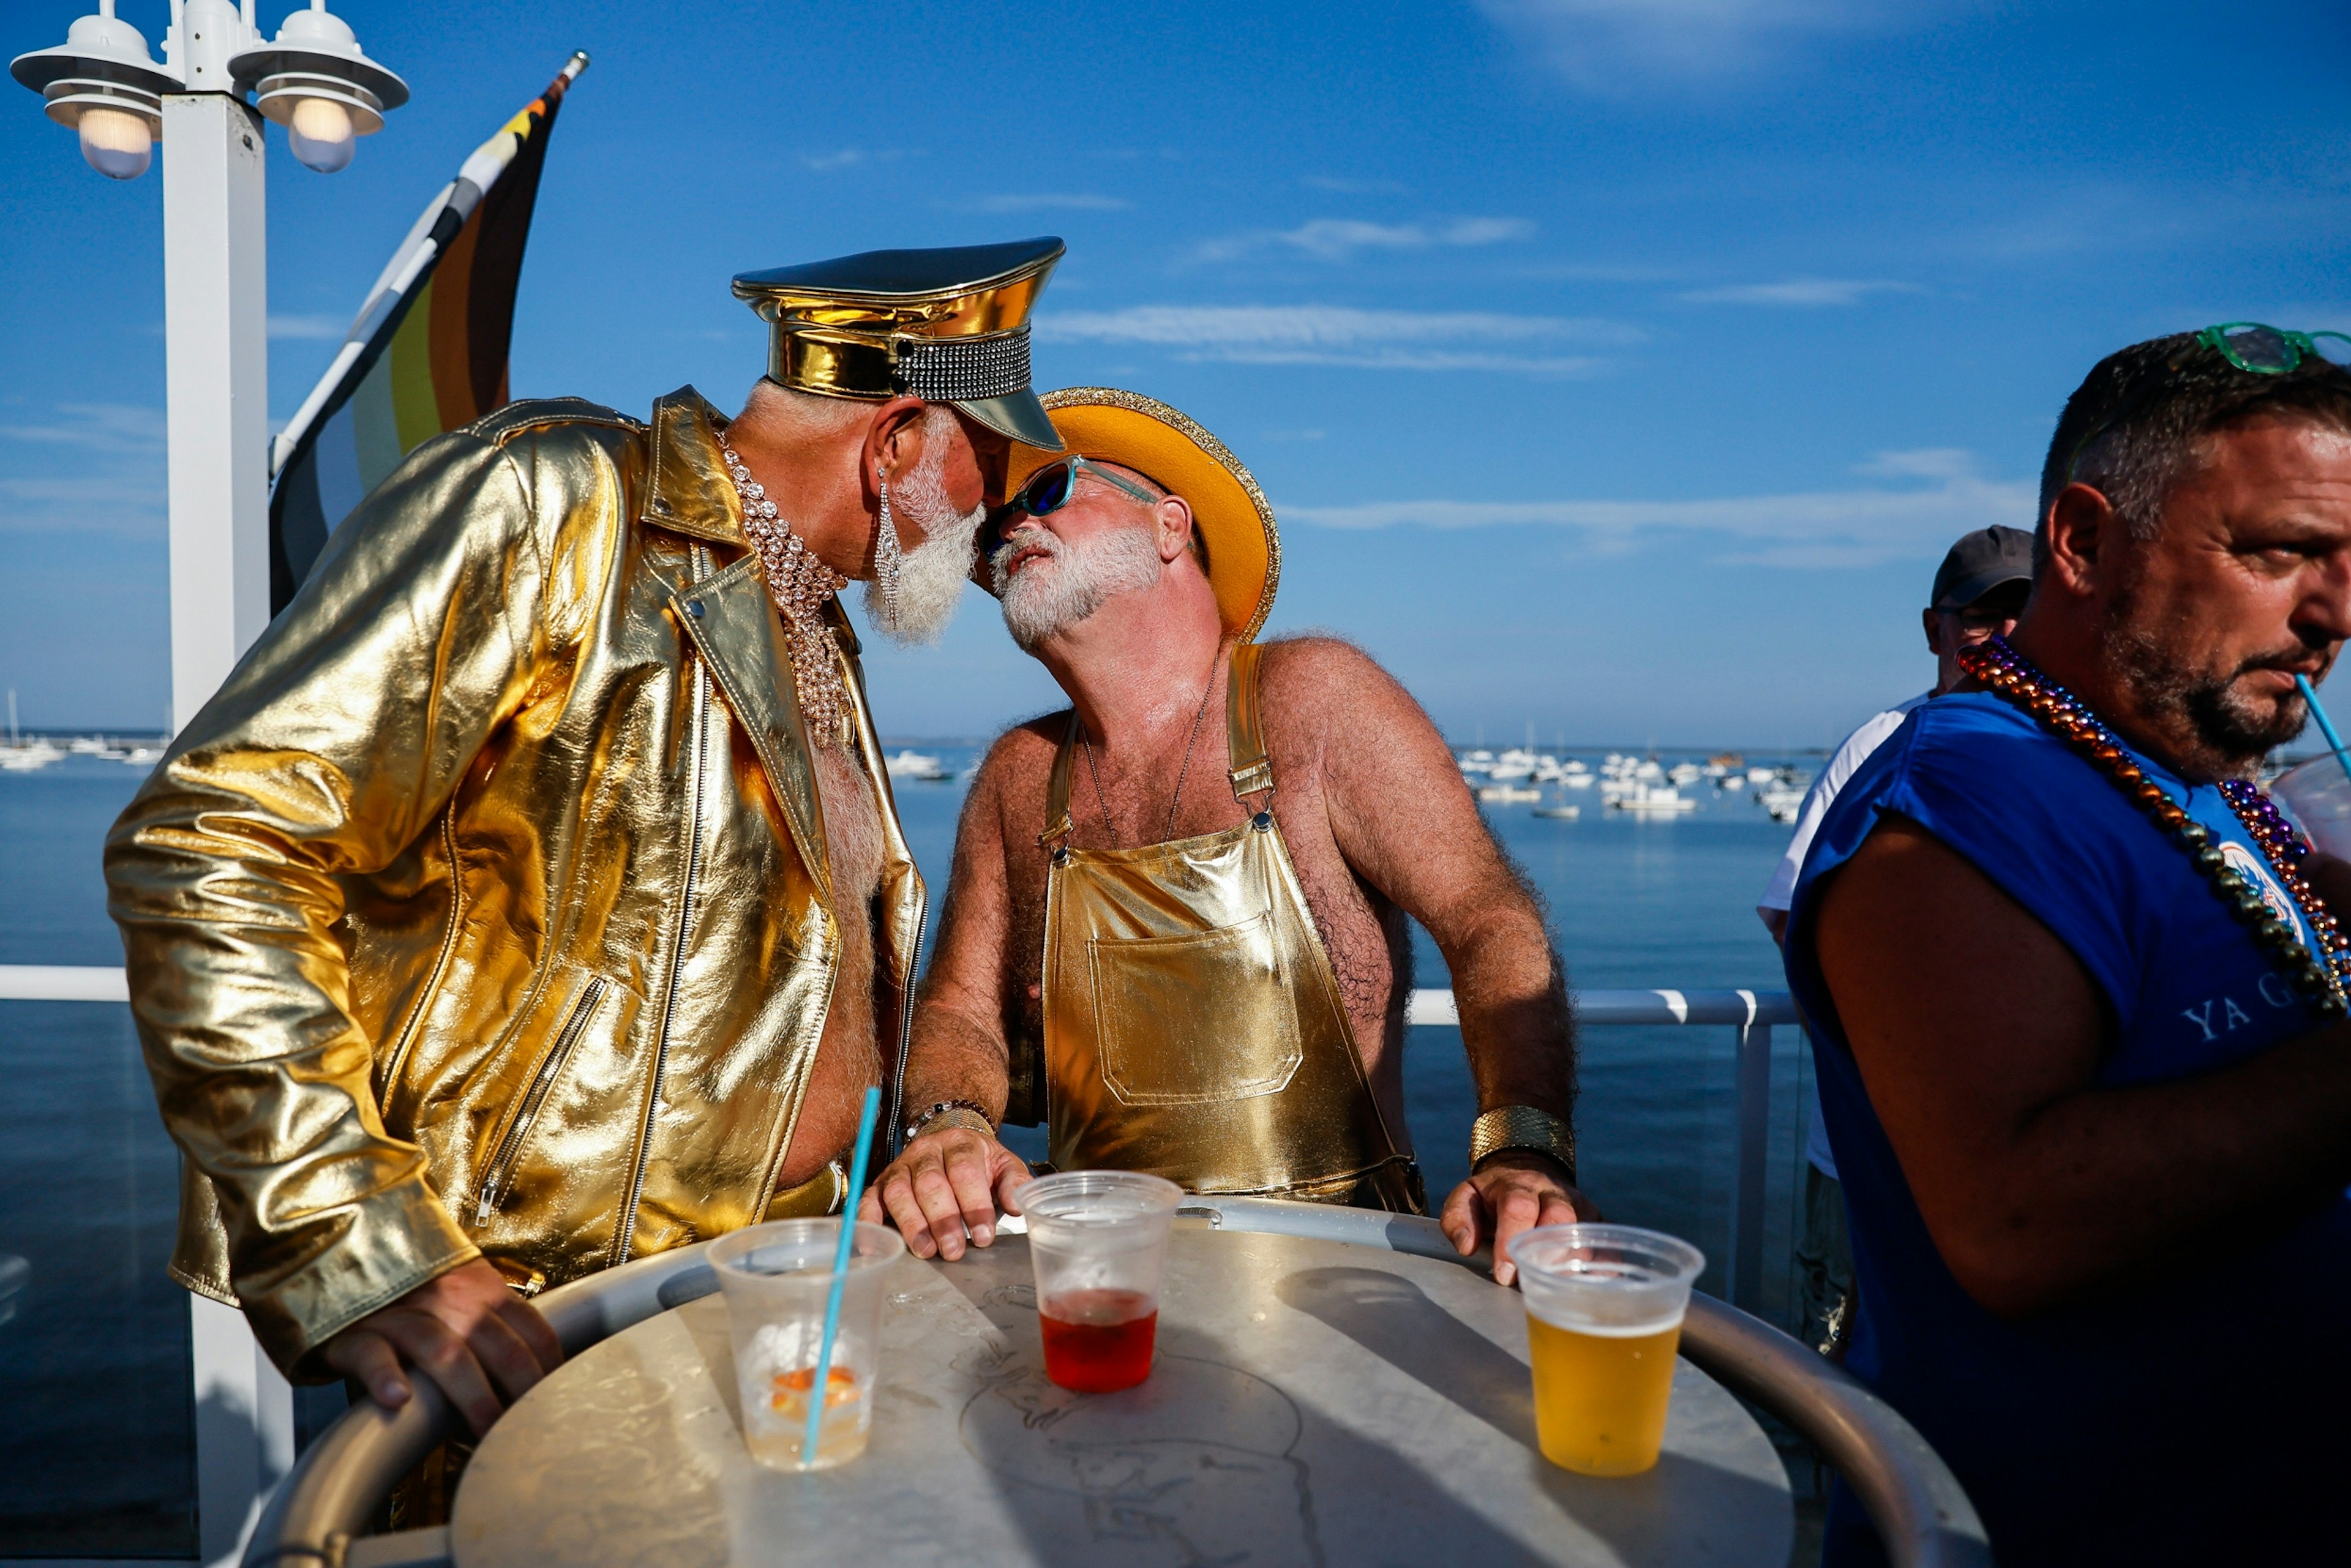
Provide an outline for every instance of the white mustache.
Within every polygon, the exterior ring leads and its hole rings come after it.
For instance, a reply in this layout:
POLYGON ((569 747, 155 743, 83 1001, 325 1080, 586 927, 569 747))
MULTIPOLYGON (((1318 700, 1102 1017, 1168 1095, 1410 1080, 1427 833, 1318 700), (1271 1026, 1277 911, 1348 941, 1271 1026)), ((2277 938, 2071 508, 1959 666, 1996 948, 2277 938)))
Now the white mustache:
POLYGON ((1019 528, 1002 541, 990 556, 991 579, 998 598, 1005 592, 1009 580, 1009 569, 1012 559, 1022 550, 1032 548, 1041 550, 1048 558, 1058 561, 1065 555, 1067 548, 1059 538, 1046 529, 1032 524, 1019 528))

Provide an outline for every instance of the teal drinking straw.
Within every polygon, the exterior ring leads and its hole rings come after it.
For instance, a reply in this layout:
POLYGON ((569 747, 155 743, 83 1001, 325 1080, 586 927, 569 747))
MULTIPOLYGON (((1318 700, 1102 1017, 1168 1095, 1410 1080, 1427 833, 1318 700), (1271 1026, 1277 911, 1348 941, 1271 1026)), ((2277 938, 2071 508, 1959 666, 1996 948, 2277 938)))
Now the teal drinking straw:
POLYGON ((2307 677, 2297 673, 2296 683, 2308 706, 2310 712, 2347 779, 2351 779, 2351 756, 2346 756, 2345 745, 2320 702, 2317 694, 2307 677))
POLYGON ((821 1422, 829 1391, 829 1375, 841 1312, 855 1231, 857 1207, 864 1186, 870 1147, 880 1109, 880 1089, 876 1086, 867 1090, 851 1163, 848 1186, 820 1349, 811 1386, 802 1454, 802 1468, 815 1467, 821 1422))

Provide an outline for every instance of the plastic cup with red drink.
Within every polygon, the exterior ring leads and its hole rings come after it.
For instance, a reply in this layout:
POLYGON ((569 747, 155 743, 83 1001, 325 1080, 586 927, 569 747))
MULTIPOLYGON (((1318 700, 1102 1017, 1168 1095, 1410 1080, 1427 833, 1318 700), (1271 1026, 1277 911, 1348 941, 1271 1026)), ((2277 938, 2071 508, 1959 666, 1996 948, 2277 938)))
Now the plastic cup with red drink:
POLYGON ((1149 1175, 1110 1171, 1075 1171, 1043 1176, 1022 1186, 1014 1197, 1028 1224, 1047 1375, 1061 1386, 1081 1392, 1111 1392, 1144 1383, 1151 1370, 1162 1281, 1172 1222, 1183 1191, 1175 1184, 1149 1175))

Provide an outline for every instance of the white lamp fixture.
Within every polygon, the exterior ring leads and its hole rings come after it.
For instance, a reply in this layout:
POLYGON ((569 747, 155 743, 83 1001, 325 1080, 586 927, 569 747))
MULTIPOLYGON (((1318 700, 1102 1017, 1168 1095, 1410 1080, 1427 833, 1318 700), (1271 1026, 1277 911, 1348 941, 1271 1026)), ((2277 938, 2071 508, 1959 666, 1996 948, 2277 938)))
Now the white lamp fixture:
POLYGON ((290 15, 274 40, 265 43, 254 24, 252 0, 173 0, 163 63, 152 59, 143 35, 116 16, 116 0, 99 0, 99 12, 73 22, 65 46, 16 57, 10 68, 16 81, 45 95, 49 118, 78 132, 85 159, 98 171, 114 179, 134 179, 150 167, 164 95, 186 93, 257 94, 256 106, 266 118, 285 126, 296 158, 312 170, 329 173, 350 164, 357 138, 381 130, 384 112, 408 101, 409 90, 401 78, 365 57, 350 26, 318 0, 290 15))
POLYGON ((99 0, 100 11, 73 22, 65 46, 19 56, 11 63, 11 75, 23 85, 44 94, 47 114, 57 123, 78 131, 84 157, 99 172, 118 180, 135 179, 151 166, 152 141, 161 131, 161 96, 182 89, 177 76, 152 59, 142 34, 115 16, 115 0, 99 0))
POLYGON ((325 8, 324 0, 313 0, 309 9, 292 12, 271 44, 241 51, 229 64, 238 89, 256 91, 256 106, 265 117, 287 127, 292 152, 304 165, 324 173, 340 170, 351 161, 356 138, 381 130, 384 111, 403 105, 410 94, 401 78, 365 57, 350 26, 325 8))

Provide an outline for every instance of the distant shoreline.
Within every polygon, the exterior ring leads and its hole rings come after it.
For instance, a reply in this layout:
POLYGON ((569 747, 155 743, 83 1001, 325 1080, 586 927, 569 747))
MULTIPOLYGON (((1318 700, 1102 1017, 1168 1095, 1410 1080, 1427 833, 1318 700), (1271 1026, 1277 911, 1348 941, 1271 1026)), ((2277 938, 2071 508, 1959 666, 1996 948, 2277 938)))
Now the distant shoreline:
MULTIPOLYGON (((1702 757, 1726 753, 1777 758, 1825 758, 1834 747, 1818 746, 1791 747, 1617 742, 1573 742, 1525 747, 1521 743, 1466 741, 1448 737, 1446 743, 1453 751, 1523 749, 1564 754, 1615 752, 1629 755, 1684 755, 1702 757)), ((24 727, 19 732, 24 739, 59 742, 92 738, 159 746, 169 744, 170 735, 153 730, 89 727, 24 727)), ((996 737, 880 737, 880 745, 886 749, 962 748, 983 749, 996 737)), ((2329 754, 2322 747, 2282 752, 2270 758, 2273 766, 2283 769, 2329 754)), ((8 744, 9 737, 0 733, 0 747, 8 744)))

